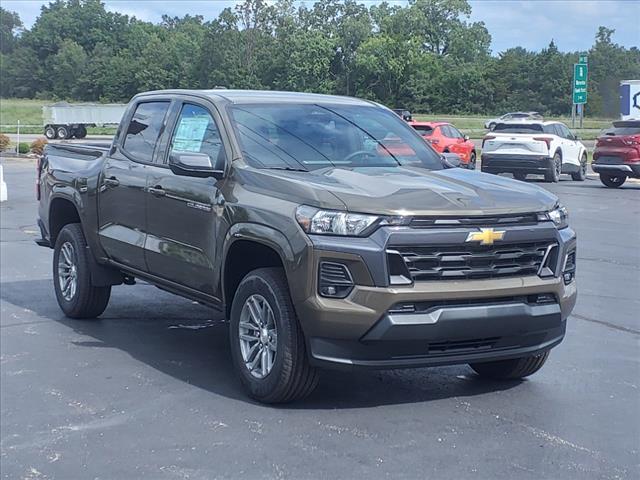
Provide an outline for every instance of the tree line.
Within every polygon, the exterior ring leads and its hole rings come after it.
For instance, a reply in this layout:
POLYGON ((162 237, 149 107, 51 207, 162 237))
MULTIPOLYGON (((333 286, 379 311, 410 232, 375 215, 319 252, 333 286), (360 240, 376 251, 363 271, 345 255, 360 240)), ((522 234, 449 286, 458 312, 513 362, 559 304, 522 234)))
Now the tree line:
MULTIPOLYGON (((202 16, 164 17, 158 25, 106 10, 101 0, 56 0, 44 7, 31 29, 24 29, 18 15, 1 8, 0 96, 91 101, 124 102, 140 91, 169 88, 209 88, 216 87, 291 90, 358 96, 423 113, 495 113, 513 110, 535 110, 549 115, 570 113, 572 69, 579 52, 560 52, 551 38, 548 47, 536 52, 515 46, 493 56, 490 50, 491 36, 483 22, 470 22, 471 5, 465 0, 410 0, 404 5, 381 3, 366 6, 355 0, 318 0, 309 7, 290 0, 247 0, 234 8, 225 9, 213 20, 206 22, 202 16)), ((594 43, 589 52, 589 97, 586 114, 612 117, 618 114, 618 82, 623 79, 640 78, 640 50, 636 47, 626 48, 613 42, 614 31, 602 25, 594 35, 594 43)))

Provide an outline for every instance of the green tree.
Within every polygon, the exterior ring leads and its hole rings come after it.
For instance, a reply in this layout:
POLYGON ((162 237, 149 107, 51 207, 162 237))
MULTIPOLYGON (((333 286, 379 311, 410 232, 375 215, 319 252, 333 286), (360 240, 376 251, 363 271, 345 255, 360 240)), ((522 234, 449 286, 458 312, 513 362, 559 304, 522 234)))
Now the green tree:
POLYGON ((12 52, 19 40, 19 33, 22 31, 23 25, 18 14, 14 12, 8 11, 1 7, 0 8, 0 53, 5 54, 12 52))

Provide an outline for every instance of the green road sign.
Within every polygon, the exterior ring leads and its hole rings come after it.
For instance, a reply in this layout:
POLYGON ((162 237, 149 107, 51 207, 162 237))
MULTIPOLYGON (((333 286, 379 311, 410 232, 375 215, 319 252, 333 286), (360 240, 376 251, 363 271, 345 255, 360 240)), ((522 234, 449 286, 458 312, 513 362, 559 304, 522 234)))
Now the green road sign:
POLYGON ((587 103, 587 79, 588 69, 587 64, 583 63, 574 64, 573 98, 573 104, 583 104, 587 103))
POLYGON ((581 64, 587 64, 588 62, 588 58, 587 54, 580 54, 578 63, 581 64))

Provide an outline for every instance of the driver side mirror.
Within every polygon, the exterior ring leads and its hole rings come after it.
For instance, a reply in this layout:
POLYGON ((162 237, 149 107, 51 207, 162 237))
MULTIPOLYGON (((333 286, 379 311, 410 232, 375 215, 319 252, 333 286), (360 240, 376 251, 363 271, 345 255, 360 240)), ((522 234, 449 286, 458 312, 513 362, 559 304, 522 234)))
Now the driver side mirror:
POLYGON ((224 174, 224 170, 216 169, 212 160, 208 154, 199 152, 172 152, 169 158, 169 166, 172 172, 177 175, 203 178, 212 177, 218 179, 222 178, 224 174))
POLYGON ((443 153, 441 156, 442 161, 445 168, 455 168, 460 167, 461 163, 461 159, 460 158, 457 154, 453 153, 443 153))

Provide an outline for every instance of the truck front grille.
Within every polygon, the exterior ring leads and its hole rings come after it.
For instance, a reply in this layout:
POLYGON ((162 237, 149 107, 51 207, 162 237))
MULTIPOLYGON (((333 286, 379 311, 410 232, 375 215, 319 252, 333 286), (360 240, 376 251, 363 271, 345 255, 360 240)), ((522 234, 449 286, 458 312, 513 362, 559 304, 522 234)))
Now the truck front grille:
POLYGON ((389 247, 388 254, 390 269, 390 277, 409 274, 413 281, 479 279, 533 275, 542 271, 542 262, 553 270, 557 248, 549 248, 558 244, 548 241, 484 246, 480 245, 454 245, 400 246, 389 247), (399 262, 400 256, 406 267, 406 272, 394 272, 399 262))

